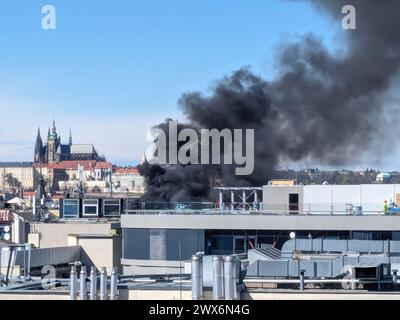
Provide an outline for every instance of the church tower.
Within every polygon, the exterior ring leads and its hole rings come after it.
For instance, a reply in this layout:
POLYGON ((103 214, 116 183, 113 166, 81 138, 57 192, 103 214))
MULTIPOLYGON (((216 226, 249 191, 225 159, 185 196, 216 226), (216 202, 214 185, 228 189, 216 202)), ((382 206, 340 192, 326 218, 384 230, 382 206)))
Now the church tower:
POLYGON ((60 144, 60 140, 57 135, 55 122, 53 119, 52 129, 49 128, 49 131, 47 141, 47 163, 52 163, 56 162, 56 154, 58 147, 60 144))
POLYGON ((38 127, 37 137, 36 139, 34 155, 34 163, 42 163, 44 162, 43 155, 43 143, 41 137, 40 131, 40 127, 38 127))

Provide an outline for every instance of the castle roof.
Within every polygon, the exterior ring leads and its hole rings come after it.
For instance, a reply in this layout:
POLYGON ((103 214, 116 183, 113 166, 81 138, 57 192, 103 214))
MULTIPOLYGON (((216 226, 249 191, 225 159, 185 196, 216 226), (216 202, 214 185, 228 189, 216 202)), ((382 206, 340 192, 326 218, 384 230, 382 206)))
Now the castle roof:
POLYGON ((68 169, 77 170, 79 165, 83 166, 84 171, 85 170, 100 169, 107 169, 112 168, 112 164, 108 162, 104 161, 97 161, 87 160, 84 160, 80 161, 64 161, 56 163, 51 163, 47 165, 47 168, 52 169, 57 169, 66 170, 68 169))
POLYGON ((139 173, 137 168, 135 167, 131 167, 127 168, 123 167, 117 167, 113 169, 113 173, 120 174, 137 174, 139 173))
POLYGON ((70 147, 70 153, 73 154, 91 154, 95 153, 95 150, 93 145, 91 144, 72 144, 70 147))

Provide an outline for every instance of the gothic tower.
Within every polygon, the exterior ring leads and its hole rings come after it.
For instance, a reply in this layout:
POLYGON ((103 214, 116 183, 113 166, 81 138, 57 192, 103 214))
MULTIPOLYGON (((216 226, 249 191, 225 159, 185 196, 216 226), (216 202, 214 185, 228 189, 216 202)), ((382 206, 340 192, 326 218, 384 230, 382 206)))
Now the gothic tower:
POLYGON ((43 155, 43 143, 41 138, 40 129, 38 126, 37 138, 36 139, 34 155, 34 163, 42 163, 44 162, 43 155))
POLYGON ((52 163, 56 162, 56 154, 58 147, 60 144, 60 140, 57 135, 55 122, 53 119, 52 129, 49 128, 49 131, 47 141, 47 163, 52 163))

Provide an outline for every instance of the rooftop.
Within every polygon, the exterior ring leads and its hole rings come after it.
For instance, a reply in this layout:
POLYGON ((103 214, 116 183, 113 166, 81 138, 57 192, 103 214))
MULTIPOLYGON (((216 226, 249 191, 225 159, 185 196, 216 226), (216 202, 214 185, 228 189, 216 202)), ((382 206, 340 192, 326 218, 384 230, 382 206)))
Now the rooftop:
POLYGON ((139 172, 137 168, 135 167, 117 167, 113 169, 113 173, 120 174, 138 174, 139 172))
POLYGON ((72 154, 91 154, 95 152, 94 146, 91 144, 72 144, 70 148, 71 155, 72 154))
POLYGON ((47 168, 54 169, 73 169, 77 170, 79 165, 83 166, 84 171, 85 170, 96 169, 107 169, 112 168, 112 164, 108 162, 104 161, 100 162, 91 160, 84 160, 80 161, 65 161, 57 163, 52 163, 47 165, 47 168))
POLYGON ((0 168, 31 168, 33 164, 32 162, 0 162, 0 168))

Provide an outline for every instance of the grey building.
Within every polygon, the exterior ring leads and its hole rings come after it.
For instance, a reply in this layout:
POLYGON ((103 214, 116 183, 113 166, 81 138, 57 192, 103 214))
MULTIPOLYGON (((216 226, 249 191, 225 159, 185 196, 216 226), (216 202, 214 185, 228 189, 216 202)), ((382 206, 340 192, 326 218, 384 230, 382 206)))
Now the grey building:
MULTIPOLYGON (((262 210, 258 204, 247 205, 243 204, 240 210, 234 209, 226 210, 226 208, 236 208, 237 205, 221 204, 220 209, 138 210, 127 210, 121 217, 121 224, 123 235, 123 252, 122 263, 125 273, 178 273, 182 265, 181 260, 186 260, 199 251, 209 255, 222 255, 246 253, 251 249, 263 248, 272 246, 279 249, 288 240, 293 237, 297 239, 317 239, 400 240, 400 216, 394 215, 383 215, 379 212, 365 214, 343 211, 327 212, 315 211, 303 211, 301 207, 295 208, 262 210)), ((296 192, 301 192, 301 189, 293 189, 281 188, 282 195, 275 195, 275 199, 281 198, 289 202, 289 194, 296 192)), ((260 204, 270 198, 264 191, 264 199, 260 200, 260 204)), ((302 201, 301 195, 298 202, 302 201)))

